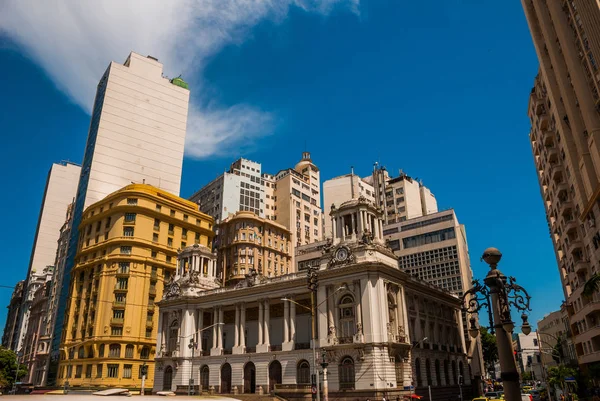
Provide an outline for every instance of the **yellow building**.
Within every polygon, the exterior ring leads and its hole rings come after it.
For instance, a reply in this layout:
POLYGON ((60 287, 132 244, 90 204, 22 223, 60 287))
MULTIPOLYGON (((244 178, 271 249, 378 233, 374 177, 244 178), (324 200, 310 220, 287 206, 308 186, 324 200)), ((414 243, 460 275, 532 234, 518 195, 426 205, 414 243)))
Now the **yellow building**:
POLYGON ((219 235, 219 244, 217 248, 217 265, 225 280, 224 284, 237 282, 245 277, 249 273, 251 268, 255 269, 257 273, 269 277, 274 277, 293 272, 293 243, 291 239, 291 232, 283 226, 268 219, 261 218, 252 212, 240 211, 229 217, 218 225, 219 235))
POLYGON ((91 205, 85 210, 79 229, 80 234, 75 266, 71 273, 69 299, 61 342, 61 360, 59 364, 58 385, 63 386, 67 379, 70 386, 113 387, 141 387, 141 365, 148 365, 147 386, 151 386, 154 374, 154 362, 158 319, 154 303, 162 298, 164 284, 175 272, 178 249, 197 243, 210 248, 213 236, 213 219, 199 211, 196 204, 149 185, 133 184, 111 194, 101 201, 91 205))

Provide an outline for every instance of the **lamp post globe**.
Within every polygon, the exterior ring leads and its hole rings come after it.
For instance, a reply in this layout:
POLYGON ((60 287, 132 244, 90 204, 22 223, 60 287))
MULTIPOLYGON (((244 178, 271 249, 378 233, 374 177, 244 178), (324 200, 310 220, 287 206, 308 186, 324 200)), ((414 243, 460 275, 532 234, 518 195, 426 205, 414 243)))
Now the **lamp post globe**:
POLYGON ((482 256, 482 258, 486 263, 492 267, 498 264, 502 257, 502 254, 497 248, 491 247, 485 250, 482 256))

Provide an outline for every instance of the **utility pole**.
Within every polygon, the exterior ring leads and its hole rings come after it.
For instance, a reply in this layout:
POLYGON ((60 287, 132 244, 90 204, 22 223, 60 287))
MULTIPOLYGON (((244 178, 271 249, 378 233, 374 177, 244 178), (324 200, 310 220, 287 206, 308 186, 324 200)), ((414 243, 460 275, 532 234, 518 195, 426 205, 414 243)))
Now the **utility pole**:
POLYGON ((142 367, 142 378, 140 395, 143 396, 145 395, 145 383, 147 372, 148 366, 147 366, 145 361, 144 360, 142 367))

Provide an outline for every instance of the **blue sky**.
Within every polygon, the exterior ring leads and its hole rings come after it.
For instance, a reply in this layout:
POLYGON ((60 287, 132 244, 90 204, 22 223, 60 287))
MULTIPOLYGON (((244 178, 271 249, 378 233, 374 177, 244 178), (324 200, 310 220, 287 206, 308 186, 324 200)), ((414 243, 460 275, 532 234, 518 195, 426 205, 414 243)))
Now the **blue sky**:
MULTIPOLYGON (((68 6, 32 11, 25 1, 9 0, 0 11, 0 131, 3 142, 0 152, 5 189, 0 206, 6 213, 0 237, 0 249, 4 255, 2 284, 13 285, 26 274, 46 174, 51 163, 65 159, 81 162, 95 85, 110 60, 124 61, 130 49, 160 58, 171 77, 183 73, 192 86, 188 153, 183 166, 182 196, 188 196, 223 171, 238 155, 263 163, 263 171, 272 172, 295 164, 304 149, 310 150, 325 179, 349 172, 352 165, 359 174, 368 175, 377 160, 396 175, 399 169, 421 180, 435 193, 440 209, 453 207, 467 231, 474 276, 482 278, 487 270, 479 258, 486 246, 496 246, 505 254, 500 269, 513 276, 532 294, 532 323, 559 306, 563 297, 528 140, 529 124, 526 114, 528 95, 537 71, 537 61, 521 6, 516 3, 487 0, 449 0, 442 2, 357 1, 352 0, 257 2, 235 1, 205 2, 206 9, 177 9, 173 16, 160 9, 160 2, 148 1, 142 13, 134 0, 126 10, 115 9, 113 2, 102 2, 100 12, 68 6), (209 9, 208 4, 223 6, 228 10, 209 9)), ((0 324, 3 328, 11 291, 0 287, 0 324)))

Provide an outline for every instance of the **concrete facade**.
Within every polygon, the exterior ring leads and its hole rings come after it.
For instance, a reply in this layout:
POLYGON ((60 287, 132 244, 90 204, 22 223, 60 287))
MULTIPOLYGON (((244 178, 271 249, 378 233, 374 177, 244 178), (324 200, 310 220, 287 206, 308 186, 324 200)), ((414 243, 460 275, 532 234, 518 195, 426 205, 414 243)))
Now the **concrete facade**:
MULTIPOLYGON (((29 288, 28 284, 35 272, 41 272, 49 266, 54 265, 57 248, 57 243, 60 229, 64 221, 64 215, 68 205, 73 202, 76 195, 77 187, 81 170, 80 166, 69 162, 53 163, 49 170, 42 200, 26 279, 25 288, 29 288)), ((19 339, 16 350, 21 350, 29 321, 29 307, 22 307, 19 319, 19 339)), ((23 299, 25 301, 33 297, 33 293, 23 299)))
MULTIPOLYGON (((466 358, 459 301, 457 297, 402 272, 393 253, 386 246, 382 234, 382 212, 363 198, 342 203, 331 215, 336 232, 322 247, 318 275, 316 337, 319 359, 324 352, 329 364, 327 370, 329 397, 339 399, 354 399, 358 397, 377 397, 387 394, 408 394, 412 382, 419 391, 426 391, 427 386, 457 390, 458 375, 464 375, 466 385, 471 382, 465 370, 466 358)), ((168 390, 187 392, 191 377, 196 391, 215 393, 274 393, 278 395, 310 398, 310 376, 315 367, 311 347, 311 330, 310 295, 306 288, 306 274, 295 273, 273 278, 248 274, 242 286, 215 289, 193 279, 195 272, 189 271, 183 275, 177 276, 159 303, 159 323, 157 369, 154 379, 154 392, 168 390)))
POLYGON ((577 365, 577 359, 570 329, 568 315, 565 307, 560 310, 552 312, 547 315, 537 323, 538 331, 537 331, 541 360, 543 367, 545 373, 549 367, 557 366, 557 361, 567 365, 577 365))
POLYGON ((102 387, 137 387, 141 386, 140 366, 145 362, 148 367, 148 381, 153 378, 157 323, 155 300, 161 298, 165 282, 175 275, 178 250, 193 244, 204 247, 212 257, 210 247, 213 236, 213 219, 197 210, 197 205, 165 191, 146 184, 131 184, 86 208, 81 224, 76 259, 68 292, 69 301, 61 341, 57 386, 63 386, 67 380, 71 387, 87 386, 102 387))
MULTIPOLYGON (((71 271, 75 266, 75 254, 78 248, 79 233, 78 229, 85 209, 96 202, 100 201, 110 194, 132 183, 148 184, 177 196, 179 195, 188 109, 189 91, 186 84, 179 78, 171 80, 163 76, 163 66, 153 57, 131 53, 124 64, 111 62, 99 83, 95 98, 73 213, 73 221, 62 284, 62 288, 68 288, 71 281, 71 271)), ((63 332, 65 312, 68 303, 67 291, 62 291, 59 296, 53 337, 58 340, 63 332)), ((58 352, 57 341, 52 341, 52 352, 58 352)))
POLYGON ((548 2, 541 0, 521 0, 540 64, 539 72, 529 97, 528 113, 531 123, 530 139, 541 192, 562 283, 577 355, 581 366, 600 361, 600 328, 597 323, 600 313, 599 293, 589 299, 582 296, 584 284, 600 268, 600 232, 598 227, 600 187, 600 113, 600 79, 597 62, 600 56, 600 7, 596 0, 576 0, 565 2, 548 2))

